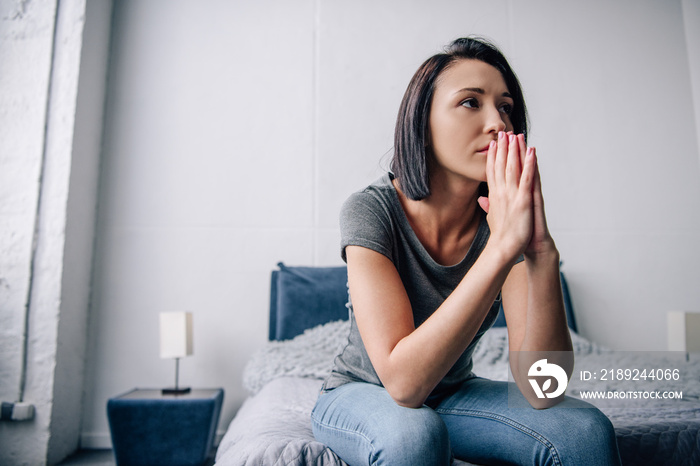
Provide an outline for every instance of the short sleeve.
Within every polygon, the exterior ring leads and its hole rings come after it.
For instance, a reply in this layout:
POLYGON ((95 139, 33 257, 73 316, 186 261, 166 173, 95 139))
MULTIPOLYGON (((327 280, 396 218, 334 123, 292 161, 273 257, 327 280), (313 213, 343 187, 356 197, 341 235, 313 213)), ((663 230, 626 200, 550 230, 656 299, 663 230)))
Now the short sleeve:
POLYGON ((341 209, 340 216, 341 250, 341 258, 347 262, 345 248, 350 245, 366 247, 384 255, 393 261, 393 237, 389 209, 376 196, 366 191, 362 191, 353 194, 346 200, 341 209))

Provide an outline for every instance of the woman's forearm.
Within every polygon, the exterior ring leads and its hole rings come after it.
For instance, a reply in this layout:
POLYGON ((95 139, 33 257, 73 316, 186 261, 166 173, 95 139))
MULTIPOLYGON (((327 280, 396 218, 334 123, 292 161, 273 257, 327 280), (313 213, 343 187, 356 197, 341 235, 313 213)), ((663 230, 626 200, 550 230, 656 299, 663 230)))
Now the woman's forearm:
POLYGON ((487 245, 478 260, 456 288, 437 310, 419 327, 399 341, 388 356, 383 372, 382 381, 394 399, 401 405, 415 407, 421 406, 429 394, 455 363, 475 336, 499 293, 512 265, 510 259, 501 255, 497 249, 487 245))
POLYGON ((536 258, 526 257, 525 262, 527 274, 528 294, 527 315, 525 334, 520 351, 568 351, 572 348, 566 320, 559 268, 560 255, 554 246, 551 251, 541 254, 536 258))
POLYGON ((544 359, 563 368, 569 378, 573 369, 573 360, 572 345, 565 314, 559 269, 559 254, 554 246, 551 251, 539 255, 535 258, 527 257, 525 261, 527 276, 528 297, 524 336, 518 349, 511 347, 510 360, 512 373, 521 390, 535 408, 545 408, 556 404, 561 399, 538 399, 532 394, 528 395, 531 391, 529 380, 529 370, 535 362, 544 359))

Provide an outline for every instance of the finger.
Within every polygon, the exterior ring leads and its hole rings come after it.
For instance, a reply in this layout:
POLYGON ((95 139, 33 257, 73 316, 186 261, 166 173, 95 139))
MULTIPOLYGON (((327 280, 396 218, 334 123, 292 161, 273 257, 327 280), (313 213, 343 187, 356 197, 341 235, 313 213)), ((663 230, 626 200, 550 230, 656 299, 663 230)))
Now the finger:
POLYGON ((533 190, 535 193, 539 193, 539 197, 542 198, 541 187, 541 180, 540 176, 539 167, 536 157, 535 148, 532 148, 533 154, 535 158, 535 170, 533 184, 533 190))
MULTIPOLYGON (((542 232, 547 232, 547 225, 545 213, 544 201, 541 186, 541 178, 539 170, 539 165, 537 162, 535 154, 535 162, 536 160, 533 184, 533 205, 535 217, 535 228, 542 232)), ((533 154, 535 151, 533 147, 533 154)))
POLYGON ((525 159, 527 151, 527 148, 524 134, 519 134, 518 137, 519 149, 520 147, 521 166, 523 166, 524 168, 525 159))
POLYGON ((489 148, 487 153, 486 170, 486 180, 489 187, 491 187, 493 183, 494 179, 495 160, 496 156, 497 149, 497 145, 495 141, 490 141, 489 148))
POLYGON ((508 135, 508 152, 506 168, 506 174, 505 176, 506 182, 509 186, 517 188, 520 182, 521 175, 521 171, 520 149, 519 142, 514 134, 508 135))
POLYGON ((537 172, 537 162, 534 146, 527 149, 525 157, 525 164, 523 168, 520 186, 521 190, 531 195, 534 185, 537 172))
POLYGON ((505 171, 507 158, 508 144, 508 136, 503 132, 499 132, 498 136, 497 147, 494 163, 494 175, 493 179, 495 186, 502 186, 505 182, 505 171))
POLYGON ((541 179, 539 170, 539 166, 536 159, 536 153, 535 148, 531 148, 535 157, 535 169, 533 183, 533 200, 535 204, 535 207, 537 207, 543 211, 544 209, 544 204, 541 185, 541 179))

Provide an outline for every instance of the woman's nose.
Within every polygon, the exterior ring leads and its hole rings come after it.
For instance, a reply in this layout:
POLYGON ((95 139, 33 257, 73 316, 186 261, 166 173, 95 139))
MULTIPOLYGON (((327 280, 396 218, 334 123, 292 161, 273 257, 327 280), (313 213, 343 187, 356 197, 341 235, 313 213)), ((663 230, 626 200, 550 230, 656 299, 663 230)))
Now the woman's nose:
POLYGON ((506 124, 502 117, 501 113, 498 109, 494 108, 486 112, 485 131, 487 133, 497 133, 506 129, 506 124))

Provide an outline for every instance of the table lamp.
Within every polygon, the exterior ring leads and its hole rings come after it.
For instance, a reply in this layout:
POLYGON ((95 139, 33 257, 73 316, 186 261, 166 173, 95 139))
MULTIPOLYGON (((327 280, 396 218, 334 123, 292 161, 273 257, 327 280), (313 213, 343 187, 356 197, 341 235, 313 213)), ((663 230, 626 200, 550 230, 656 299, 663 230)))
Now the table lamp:
POLYGON ((687 355, 691 352, 700 352, 700 312, 670 311, 667 315, 667 345, 669 351, 682 351, 686 353, 686 360, 690 359, 687 355))
POLYGON ((189 393, 192 390, 188 387, 184 388, 179 387, 179 359, 186 356, 193 354, 193 321, 191 312, 164 312, 160 314, 160 354, 161 358, 175 358, 175 384, 174 388, 166 388, 162 389, 162 394, 171 394, 176 395, 189 393))

